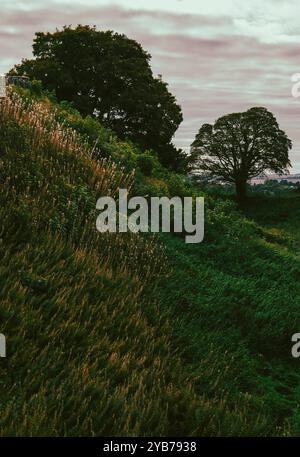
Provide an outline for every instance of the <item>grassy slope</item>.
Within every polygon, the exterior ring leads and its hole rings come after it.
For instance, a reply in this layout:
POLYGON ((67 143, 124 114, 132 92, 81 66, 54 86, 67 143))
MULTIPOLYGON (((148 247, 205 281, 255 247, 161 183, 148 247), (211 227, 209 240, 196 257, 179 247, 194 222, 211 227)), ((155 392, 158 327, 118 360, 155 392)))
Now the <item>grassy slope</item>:
MULTIPOLYGON (((51 106, 47 100, 30 111, 16 100, 11 106, 1 109, 0 140, 1 163, 0 174, 1 185, 0 306, 1 331, 8 336, 8 358, 1 360, 1 409, 0 422, 2 435, 101 434, 180 435, 257 435, 298 433, 297 403, 300 395, 297 362, 290 359, 290 336, 299 329, 298 305, 300 264, 298 255, 297 214, 287 222, 277 220, 282 211, 290 216, 290 205, 297 208, 297 200, 278 201, 273 216, 261 217, 266 213, 253 208, 248 210, 253 222, 241 216, 229 201, 207 198, 205 242, 198 246, 184 244, 181 239, 170 236, 162 237, 171 268, 168 274, 163 269, 157 285, 157 274, 164 262, 156 246, 149 238, 96 235, 94 203, 99 195, 113 194, 119 186, 130 186, 131 176, 108 162, 96 163, 87 146, 82 147, 72 135, 56 124, 48 111, 51 106)), ((178 179, 167 181, 152 179, 158 188, 178 187, 178 179)), ((270 209, 269 202, 261 201, 258 207, 270 209)))
MULTIPOLYGON (((300 380, 299 361, 291 357, 291 335, 300 329, 299 305, 300 301, 300 238, 299 234, 300 214, 300 201, 298 196, 288 198, 266 199, 262 198, 250 199, 245 210, 248 219, 243 219, 233 211, 225 213, 220 206, 207 211, 207 226, 206 241, 199 246, 188 246, 177 239, 166 239, 168 253, 173 265, 173 272, 168 282, 162 285, 161 293, 174 319, 174 343, 182 349, 182 358, 196 378, 196 392, 213 397, 225 396, 229 403, 241 411, 245 408, 248 419, 253 415, 261 415, 263 434, 300 434, 300 425, 298 407, 300 399, 300 380)), ((234 424, 230 423, 222 433, 227 434, 230 426, 234 432, 234 424)))
POLYGON ((114 187, 125 186, 129 178, 111 164, 96 163, 74 138, 54 123, 44 104, 29 109, 17 98, 2 105, 0 115, 1 186, 0 303, 1 332, 7 336, 7 358, 1 360, 1 412, 0 417, 1 435, 63 435, 122 434, 126 435, 177 434, 191 433, 195 426, 195 411, 201 402, 196 400, 180 362, 170 349, 170 326, 158 312, 156 304, 143 299, 144 288, 155 282, 155 271, 160 269, 161 258, 151 240, 143 240, 135 236, 96 236, 94 208, 97 196, 111 194, 114 187))

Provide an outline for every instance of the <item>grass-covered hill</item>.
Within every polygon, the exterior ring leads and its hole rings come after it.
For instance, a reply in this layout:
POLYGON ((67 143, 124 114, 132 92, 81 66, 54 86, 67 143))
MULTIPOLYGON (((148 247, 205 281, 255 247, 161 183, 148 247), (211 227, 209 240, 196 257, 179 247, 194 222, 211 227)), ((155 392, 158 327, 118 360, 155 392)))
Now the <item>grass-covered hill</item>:
POLYGON ((96 230, 96 200, 102 195, 115 195, 119 187, 128 187, 132 194, 149 196, 196 195, 198 190, 184 178, 163 168, 151 151, 142 154, 134 145, 121 141, 91 118, 82 118, 73 108, 42 93, 37 85, 32 91, 13 90, 0 106, 0 221, 0 332, 7 336, 7 358, 1 359, 0 430, 1 436, 66 435, 273 435, 296 434, 300 432, 298 405, 300 398, 300 363, 290 357, 291 335, 300 329, 299 309, 300 295, 300 239, 297 229, 300 219, 300 201, 297 197, 251 200, 243 215, 230 199, 206 196, 205 241, 198 245, 186 245, 181 237, 170 235, 153 237, 149 235, 99 234, 96 230))

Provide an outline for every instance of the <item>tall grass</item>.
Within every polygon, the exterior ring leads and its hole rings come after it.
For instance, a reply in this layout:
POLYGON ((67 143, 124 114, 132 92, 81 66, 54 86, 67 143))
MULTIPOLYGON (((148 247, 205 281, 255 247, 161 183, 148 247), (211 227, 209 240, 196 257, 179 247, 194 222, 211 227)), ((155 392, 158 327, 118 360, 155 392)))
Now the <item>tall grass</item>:
MULTIPOLYGON (((225 265, 223 251, 233 260, 238 258, 238 248, 242 230, 246 239, 252 233, 246 220, 222 205, 208 212, 209 229, 207 244, 191 253, 181 240, 170 238, 167 244, 168 262, 161 242, 153 237, 130 234, 99 234, 96 230, 95 202, 102 195, 116 196, 119 188, 132 189, 134 174, 106 159, 101 159, 101 151, 79 134, 59 121, 61 114, 45 97, 38 100, 12 90, 0 106, 0 331, 7 336, 7 359, 0 359, 0 432, 1 436, 140 435, 256 435, 287 434, 289 430, 282 421, 274 421, 264 409, 264 399, 245 391, 235 392, 229 387, 232 379, 247 376, 237 374, 235 354, 217 346, 224 341, 213 337, 226 317, 227 301, 221 302, 216 279, 225 280, 218 270, 225 265), (213 318, 213 299, 221 318, 213 318), (234 213, 235 224, 226 224, 234 213), (222 232, 223 244, 218 242, 222 232)), ((229 332, 234 342, 238 341, 237 334, 229 332)))
POLYGON ((1 435, 26 435, 162 434, 186 430, 184 424, 192 414, 189 398, 191 388, 187 385, 182 389, 177 374, 179 361, 170 351, 168 339, 168 325, 159 314, 155 303, 144 303, 143 292, 149 283, 154 288, 156 278, 163 265, 163 258, 154 240, 133 235, 97 234, 95 226, 96 215, 94 210, 97 198, 102 195, 114 195, 120 187, 130 188, 133 176, 106 160, 96 160, 92 151, 73 130, 66 129, 55 121, 55 114, 47 104, 24 99, 12 92, 0 106, 1 194, 1 229, 0 306, 1 330, 8 338, 8 358, 1 362, 1 435), (187 413, 184 419, 180 416, 171 421, 169 416, 179 407, 187 413))

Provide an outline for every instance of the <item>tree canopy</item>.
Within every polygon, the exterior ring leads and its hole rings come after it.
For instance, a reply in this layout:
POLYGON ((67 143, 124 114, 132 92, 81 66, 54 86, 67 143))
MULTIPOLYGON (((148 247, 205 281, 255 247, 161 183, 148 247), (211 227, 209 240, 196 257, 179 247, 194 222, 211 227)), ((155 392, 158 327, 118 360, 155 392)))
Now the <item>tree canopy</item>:
POLYGON ((172 138, 182 120, 182 112, 173 95, 169 92, 167 84, 158 77, 154 77, 150 65, 151 56, 134 40, 110 31, 97 31, 95 27, 79 25, 75 28, 65 27, 52 33, 36 33, 33 45, 34 59, 25 59, 11 71, 11 74, 25 75, 42 81, 44 87, 55 92, 59 101, 66 100, 70 102, 84 115, 95 115, 104 126, 112 129, 122 138, 126 138, 136 143, 143 149, 152 149, 156 151, 160 160, 164 165, 176 169, 182 162, 182 151, 177 151, 172 142, 172 138))
POLYGON ((202 125, 191 146, 191 158, 195 168, 203 173, 235 184, 238 198, 242 201, 246 195, 246 184, 249 179, 268 171, 278 173, 285 173, 290 165, 288 153, 292 146, 291 140, 287 136, 279 127, 274 115, 265 108, 261 107, 254 107, 245 112, 229 114, 218 119, 214 125, 208 124, 202 125))

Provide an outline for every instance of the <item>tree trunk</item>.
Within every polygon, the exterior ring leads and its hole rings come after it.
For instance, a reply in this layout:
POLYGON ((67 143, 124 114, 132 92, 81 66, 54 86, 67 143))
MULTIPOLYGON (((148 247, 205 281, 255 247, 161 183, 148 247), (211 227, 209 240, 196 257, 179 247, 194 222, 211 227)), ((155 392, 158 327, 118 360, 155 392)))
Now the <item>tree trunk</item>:
POLYGON ((246 200, 246 191, 247 181, 242 179, 241 180, 237 180, 235 184, 236 184, 236 193, 238 202, 241 204, 246 200))

